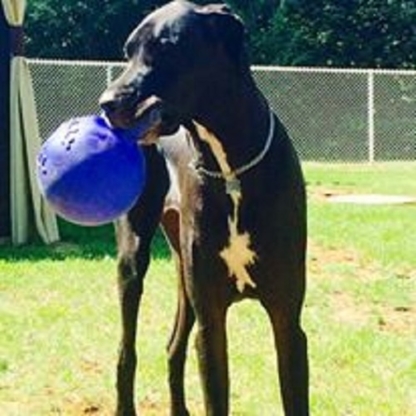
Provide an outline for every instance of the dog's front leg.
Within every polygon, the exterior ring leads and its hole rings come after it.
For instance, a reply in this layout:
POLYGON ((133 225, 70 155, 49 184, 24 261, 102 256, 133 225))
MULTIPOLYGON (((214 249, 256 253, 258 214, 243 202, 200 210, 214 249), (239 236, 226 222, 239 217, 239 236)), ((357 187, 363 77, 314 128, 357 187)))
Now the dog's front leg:
POLYGON ((137 320, 143 287, 143 282, 150 260, 150 245, 160 221, 164 200, 169 184, 169 179, 164 159, 155 147, 146 148, 147 175, 146 186, 142 195, 136 206, 116 223, 116 232, 118 252, 118 283, 120 299, 122 331, 117 370, 117 416, 135 416, 134 397, 134 384, 136 365, 136 351, 135 346, 137 327, 137 320))
POLYGON ((132 230, 128 218, 123 218, 117 225, 117 231, 119 252, 118 265, 118 284, 120 301, 122 328, 122 332, 117 369, 117 416, 132 416, 136 415, 134 404, 134 382, 136 366, 136 354, 135 345, 137 325, 137 319, 140 301, 143 289, 143 280, 149 264, 149 243, 140 239, 132 230))
POLYGON ((206 320, 200 321, 196 342, 199 366, 203 389, 206 414, 209 416, 224 416, 228 415, 229 399, 227 347, 225 325, 225 313, 215 317, 211 317, 206 320), (213 322, 211 318, 215 318, 213 322))
POLYGON ((195 313, 198 327, 196 342, 199 368, 203 391, 205 407, 207 416, 226 416, 229 412, 229 382, 226 329, 226 315, 228 306, 226 284, 221 278, 218 262, 203 255, 199 256, 194 251, 191 262, 186 262, 189 267, 186 280, 187 292, 195 313))

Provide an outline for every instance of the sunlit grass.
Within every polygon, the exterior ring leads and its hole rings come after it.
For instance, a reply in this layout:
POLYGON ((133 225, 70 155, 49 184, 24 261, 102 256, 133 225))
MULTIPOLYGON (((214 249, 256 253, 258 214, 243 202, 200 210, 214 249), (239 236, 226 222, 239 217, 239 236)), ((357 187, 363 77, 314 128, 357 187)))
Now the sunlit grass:
MULTIPOLYGON (((373 167, 305 165, 310 197, 310 239, 308 292, 303 317, 304 327, 309 335, 312 415, 412 416, 416 407, 416 285, 415 206, 358 206, 334 205, 313 196, 320 187, 358 192, 397 193, 415 194, 416 165, 406 163, 403 168, 393 164, 373 167)), ((63 230, 66 244, 54 247, 44 247, 38 243, 23 248, 0 246, 0 415, 12 416, 80 415, 85 414, 111 415, 114 407, 115 366, 120 329, 115 272, 115 253, 111 227, 85 229, 64 225, 63 230)), ((228 316, 232 414, 250 416, 281 415, 273 342, 267 318, 256 302, 243 302, 232 307, 228 316)), ((173 321, 176 296, 175 269, 160 235, 155 243, 154 258, 146 281, 139 328, 139 370, 137 378, 137 395, 144 415, 167 415, 168 403, 165 348, 173 321)), ((187 370, 187 394, 193 415, 204 414, 192 335, 187 370)))

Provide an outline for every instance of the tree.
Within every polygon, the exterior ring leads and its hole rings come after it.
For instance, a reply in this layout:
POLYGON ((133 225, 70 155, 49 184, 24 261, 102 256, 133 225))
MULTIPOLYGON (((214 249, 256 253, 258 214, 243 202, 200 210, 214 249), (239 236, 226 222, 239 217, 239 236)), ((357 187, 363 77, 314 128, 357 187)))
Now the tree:
MULTIPOLYGON (((416 68, 416 38, 416 3, 412 0, 225 0, 228 4, 242 16, 247 26, 252 62, 259 64, 360 67, 416 68)), ((131 0, 127 3, 122 0, 33 0, 28 4, 27 33, 27 55, 35 57, 110 60, 122 58, 122 46, 128 34, 148 12, 168 1, 166 0, 131 0)), ((201 5, 220 0, 193 0, 201 5)))
POLYGON ((304 0, 298 2, 296 6, 288 6, 281 9, 274 17, 272 27, 268 34, 268 47, 263 49, 267 53, 264 59, 270 63, 289 65, 364 67, 415 68, 416 30, 414 23, 416 15, 416 4, 411 0, 317 0, 310 2, 304 0))
MULTIPOLYGON (((27 55, 45 58, 109 60, 122 58, 122 46, 128 34, 143 17, 150 11, 166 3, 166 0, 130 0, 127 5, 124 0, 32 0, 28 5, 28 14, 26 26, 26 47, 27 55)), ((260 33, 267 28, 282 0, 231 0, 227 3, 245 19, 249 33, 253 34, 251 42, 254 53, 254 59, 257 59, 256 50, 256 33, 260 33)), ((199 4, 208 4, 218 0, 194 0, 199 4)))
POLYGON ((26 24, 26 49, 27 55, 45 58, 104 60, 122 59, 122 46, 129 33, 143 16, 156 7, 167 2, 163 0, 130 0, 127 6, 126 1, 102 0, 75 1, 71 0, 32 0, 28 5, 28 14, 26 24))

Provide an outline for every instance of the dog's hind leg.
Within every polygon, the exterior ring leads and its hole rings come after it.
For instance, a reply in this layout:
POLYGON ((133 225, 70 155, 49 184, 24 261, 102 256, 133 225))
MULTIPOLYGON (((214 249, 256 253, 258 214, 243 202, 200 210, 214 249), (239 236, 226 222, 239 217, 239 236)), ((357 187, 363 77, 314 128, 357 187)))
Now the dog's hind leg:
POLYGON ((265 304, 273 329, 274 338, 278 356, 278 367, 281 393, 283 401, 285 416, 309 416, 308 393, 308 371, 307 348, 307 341, 306 336, 300 325, 299 318, 299 312, 285 310, 277 305, 273 306, 265 304))
POLYGON ((189 335, 195 321, 194 313, 185 290, 183 278, 183 265, 181 260, 180 247, 179 212, 175 209, 170 209, 164 212, 162 219, 162 223, 163 229, 171 247, 174 257, 178 273, 178 294, 176 315, 173 330, 167 347, 168 357, 169 386, 171 399, 171 416, 188 416, 189 413, 186 407, 184 382, 185 374, 185 365, 189 335))
POLYGON ((188 416, 189 413, 186 407, 184 382, 185 378, 185 365, 189 335, 195 321, 194 313, 184 289, 183 284, 179 283, 178 294, 178 302, 174 328, 168 346, 168 361, 169 385, 171 400, 171 416, 188 416))
POLYGON ((118 283, 120 300, 122 327, 122 332, 117 369, 117 416, 135 416, 134 397, 134 382, 137 358, 135 346, 137 327, 137 319, 141 297, 143 290, 143 280, 149 265, 150 257, 150 245, 159 223, 164 199, 168 186, 168 180, 166 167, 162 158, 154 149, 146 149, 147 161, 147 180, 145 189, 138 204, 125 216, 116 223, 116 232, 118 251, 118 283))

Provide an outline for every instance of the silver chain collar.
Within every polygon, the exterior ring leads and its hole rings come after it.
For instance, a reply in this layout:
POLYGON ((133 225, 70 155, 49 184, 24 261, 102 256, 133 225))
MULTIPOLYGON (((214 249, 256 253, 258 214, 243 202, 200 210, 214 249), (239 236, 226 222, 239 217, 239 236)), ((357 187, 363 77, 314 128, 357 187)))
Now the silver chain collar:
POLYGON ((263 148, 255 157, 246 164, 239 167, 229 172, 225 173, 221 171, 212 171, 205 168, 201 166, 195 166, 196 170, 211 178, 223 179, 227 181, 231 181, 231 178, 236 178, 240 175, 248 171, 260 163, 263 159, 267 153, 270 148, 274 134, 275 126, 275 121, 273 112, 270 109, 269 114, 269 131, 267 139, 263 148))

